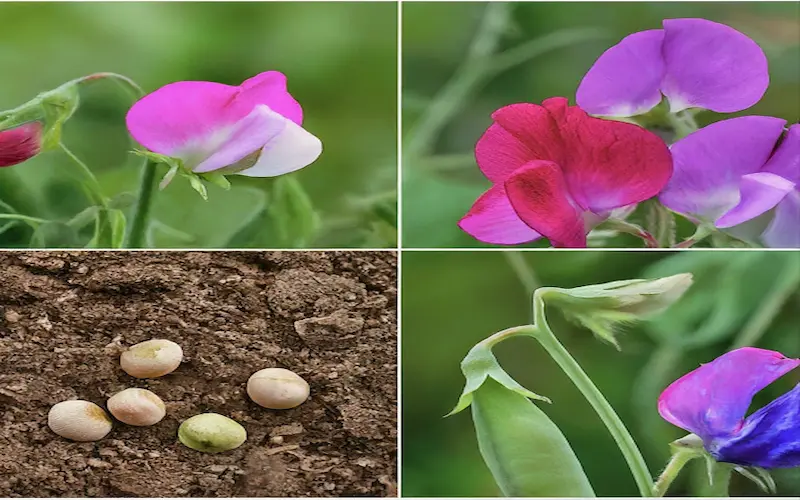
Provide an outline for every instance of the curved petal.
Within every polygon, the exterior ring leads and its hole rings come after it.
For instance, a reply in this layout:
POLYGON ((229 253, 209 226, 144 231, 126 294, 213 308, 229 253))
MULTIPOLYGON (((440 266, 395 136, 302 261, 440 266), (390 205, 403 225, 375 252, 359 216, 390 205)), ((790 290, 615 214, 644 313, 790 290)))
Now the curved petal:
POLYGON ((774 217, 765 231, 762 236, 763 241, 768 247, 775 248, 800 248, 800 191, 796 190, 787 195, 777 206, 774 217))
POLYGON ((487 178, 494 183, 503 182, 514 171, 529 161, 536 159, 534 152, 512 134, 496 123, 490 126, 477 142, 475 150, 476 161, 480 169, 487 178))
POLYGON ((505 189, 512 206, 522 221, 548 239, 557 247, 585 247, 587 231, 582 218, 582 214, 569 197, 566 182, 558 165, 547 161, 535 161, 527 164, 512 174, 505 183, 505 189))
POLYGON ((493 244, 510 245, 525 243, 538 239, 541 235, 526 225, 515 212, 508 199, 502 183, 494 186, 480 196, 466 215, 457 223, 461 229, 480 241, 493 244))
POLYGON ((750 347, 745 347, 727 353, 683 376, 665 389, 658 399, 658 411, 664 419, 675 425, 698 435, 706 442, 738 431, 753 397, 759 391, 799 365, 800 360, 787 358, 778 352, 750 347))
POLYGON ((789 128, 780 144, 770 159, 764 167, 763 171, 776 174, 797 184, 800 184, 800 124, 793 124, 789 128))
POLYGON ((794 389, 784 394, 748 417, 743 426, 732 439, 721 439, 711 443, 709 450, 718 461, 734 463, 739 465, 754 466, 770 469, 775 468, 800 467, 800 383, 794 389))
MULTIPOLYGON (((544 160, 560 163, 564 154, 564 147, 557 121, 551 110, 544 106, 530 103, 519 103, 506 106, 497 110, 492 114, 492 118, 495 122, 525 145, 531 155, 527 161, 544 160)), ((567 99, 562 98, 555 98, 544 101, 551 104, 562 102, 566 106, 567 99)))
POLYGON ((768 172, 759 172, 741 177, 740 192, 740 199, 737 205, 716 220, 715 226, 719 228, 726 228, 738 225, 754 218, 775 207, 788 194, 794 190, 795 184, 782 177, 768 172))
POLYGON ((671 148, 674 165, 674 174, 659 198, 664 205, 673 211, 713 221, 736 205, 739 199, 739 184, 742 176, 759 172, 766 162, 783 130, 785 121, 777 118, 761 116, 746 116, 716 122, 693 133, 674 144, 671 148))
POLYGON ((237 173, 241 175, 253 177, 272 177, 296 171, 314 162, 322 154, 322 144, 319 138, 310 133, 293 121, 281 117, 285 125, 282 131, 266 143, 254 165, 237 173))
POLYGON ((669 99, 671 112, 676 112, 693 106, 723 113, 735 112, 751 107, 761 99, 769 84, 769 79, 767 59, 762 49, 752 39, 728 26, 703 19, 668 19, 663 22, 665 31, 663 54, 667 69, 660 89, 669 99))
POLYGON ((41 151, 42 122, 34 121, 19 126, 11 129, 0 131, 0 167, 6 167, 15 165, 23 162, 37 155, 41 151))
POLYGON ((169 84, 147 95, 135 103, 128 112, 126 118, 127 127, 134 139, 148 149, 154 152, 170 156, 176 156, 202 144, 204 138, 246 116, 249 111, 238 117, 228 112, 226 107, 237 94, 239 88, 212 82, 186 81, 169 84))
POLYGON ((242 83, 239 91, 231 105, 235 111, 246 115, 257 105, 266 105, 275 112, 291 120, 297 124, 302 126, 303 114, 301 106, 289 93, 287 89, 287 77, 279 71, 267 71, 253 77, 242 83))
POLYGON ((660 137, 636 125, 591 117, 578 107, 569 107, 560 125, 565 144, 566 160, 561 164, 569 191, 580 206, 595 213, 601 213, 646 200, 657 195, 666 185, 672 174, 672 160, 668 147, 660 137))
POLYGON ((287 120, 264 105, 257 105, 247 117, 233 125, 217 132, 214 136, 207 139, 205 145, 212 153, 192 170, 199 173, 209 172, 229 166, 264 147, 268 142, 272 140, 286 128, 287 120))
POLYGON ((663 99, 659 89, 663 78, 665 65, 662 55, 662 44, 664 37, 664 30, 647 30, 629 35, 602 54, 586 74, 577 89, 576 99, 579 106, 589 113, 597 115, 625 117, 645 113, 657 105, 663 99))

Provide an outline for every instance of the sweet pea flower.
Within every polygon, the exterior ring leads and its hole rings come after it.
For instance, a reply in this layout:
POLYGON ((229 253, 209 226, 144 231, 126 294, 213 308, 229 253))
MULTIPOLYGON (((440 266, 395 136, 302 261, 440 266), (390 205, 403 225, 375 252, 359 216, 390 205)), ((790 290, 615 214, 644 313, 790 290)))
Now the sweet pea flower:
POLYGON ((645 113, 661 102, 663 94, 668 100, 671 112, 675 113, 688 108, 702 108, 723 113, 739 111, 750 107, 759 101, 768 87, 769 77, 766 56, 760 47, 750 38, 728 26, 703 19, 665 19, 662 29, 648 30, 631 34, 603 53, 584 77, 577 91, 577 104, 590 114, 623 117, 645 113))
POLYGON ((30 122, 11 129, 0 131, 0 167, 6 167, 15 165, 23 162, 37 155, 41 151, 42 129, 42 124, 39 122, 30 122))
POLYGON ((239 86, 200 81, 185 81, 169 84, 146 96, 133 105, 126 117, 128 130, 136 140, 150 151, 182 160, 184 168, 196 173, 234 173, 255 177, 272 177, 295 171, 315 161, 322 151, 321 141, 301 127, 303 114, 300 104, 287 92, 285 75, 276 71, 267 71, 247 80, 239 86))
POLYGON ((527 103, 513 104, 498 110, 491 115, 494 122, 477 142, 475 154, 479 168, 494 185, 479 198, 459 224, 462 229, 480 241, 496 244, 513 245, 546 237, 556 247, 586 247, 588 232, 617 209, 646 200, 658 194, 666 184, 672 172, 672 161, 667 146, 658 136, 636 125, 590 117, 578 107, 568 106, 567 99, 559 97, 545 100, 541 105, 527 103))
POLYGON ((696 219, 714 223, 717 228, 726 229, 746 239, 761 238, 768 247, 800 248, 800 125, 794 124, 785 132, 786 121, 778 118, 762 116, 746 116, 716 122, 693 133, 671 146, 675 172, 660 197, 662 204, 674 211, 696 219))
POLYGON ((658 411, 665 420, 694 434, 702 439, 704 447, 717 461, 766 468, 787 468, 800 466, 800 384, 749 416, 744 418, 754 395, 777 379, 800 365, 800 359, 790 359, 778 352, 750 347, 746 347, 729 352, 685 375, 666 388, 659 398, 658 411))

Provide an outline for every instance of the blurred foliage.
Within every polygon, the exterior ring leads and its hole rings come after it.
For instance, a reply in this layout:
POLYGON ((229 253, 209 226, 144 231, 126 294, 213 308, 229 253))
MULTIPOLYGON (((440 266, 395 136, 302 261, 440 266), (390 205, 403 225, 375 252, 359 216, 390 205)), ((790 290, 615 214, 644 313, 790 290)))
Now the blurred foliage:
MULTIPOLYGON (((317 162, 291 176, 307 191, 308 199, 298 198, 291 193, 298 183, 271 179, 255 179, 233 176, 231 191, 209 186, 209 202, 204 202, 182 178, 156 195, 149 244, 160 247, 392 247, 396 245, 397 41, 397 5, 390 3, 269 2, 263 3, 122 2, 0 3, 0 8, 3 29, 0 33, 0 109, 12 108, 68 80, 99 71, 111 71, 131 77, 148 92, 177 80, 207 80, 236 85, 259 72, 274 69, 288 75, 289 89, 305 109, 305 127, 323 140, 324 152, 317 162), (303 211, 308 202, 315 212, 303 211)), ((24 164, 0 170, 0 199, 19 213, 61 222, 35 236, 27 224, 0 225, 0 247, 83 245, 91 236, 91 226, 80 232, 64 223, 90 205, 80 187, 81 175, 62 152, 47 152, 24 164)), ((104 193, 110 197, 136 191, 142 162, 132 154, 123 119, 131 101, 113 82, 101 82, 82 91, 82 106, 64 128, 64 141, 98 175, 104 193)), ((161 165, 159 178, 168 170, 161 165)))
MULTIPOLYGON (((759 43, 769 58, 771 84, 764 98, 751 109, 724 117, 758 114, 780 117, 795 123, 800 117, 800 4, 794 2, 629 2, 619 3, 553 2, 491 3, 455 2, 409 3, 403 5, 403 105, 404 165, 403 242, 405 247, 487 247, 464 233, 455 225, 489 184, 478 169, 472 153, 476 141, 490 124, 492 111, 515 102, 540 102, 548 97, 565 96, 574 104, 575 92, 584 74, 604 51, 630 33, 660 27, 664 18, 701 17, 733 26, 759 43)), ((624 235, 589 244, 619 247, 643 247, 634 236, 624 235)), ((704 111, 696 117, 701 127, 724 116, 704 111)), ((682 238, 691 235, 695 226, 680 218, 677 231, 682 238)), ((648 216, 645 206, 634 215, 634 220, 644 222, 648 216)), ((738 246, 737 241, 723 241, 717 245, 738 246)), ((546 240, 528 246, 548 246, 546 240)))
MULTIPOLYGON (((523 252, 403 252, 402 319, 403 496, 457 497, 498 496, 498 489, 481 458, 468 412, 445 419, 441 418, 455 405, 464 382, 458 363, 475 343, 502 329, 531 322, 531 295, 525 290, 538 286, 572 287, 640 277, 659 277, 685 272, 695 273, 695 283, 685 296, 660 316, 628 328, 619 338, 622 351, 595 339, 591 333, 569 322, 554 310, 548 316, 552 329, 595 382, 633 434, 654 475, 665 466, 669 457, 668 443, 687 434, 661 419, 655 406, 659 393, 673 380, 730 349, 747 344, 777 350, 789 356, 800 357, 800 252, 722 251, 679 252, 608 252, 591 251, 523 252), (520 272, 524 265, 532 271, 529 277, 520 272)), ((504 368, 525 387, 554 401, 541 407, 569 439, 598 496, 638 496, 638 491, 620 452, 598 417, 574 386, 534 340, 521 338, 501 343, 494 351, 504 368)), ((682 473, 669 495, 704 496, 705 470, 699 462, 682 473)), ((757 395, 751 408, 761 407, 800 382, 800 370, 795 370, 757 395)), ((780 497, 800 495, 800 468, 773 471, 780 497)), ((760 490, 736 474, 730 493, 737 496, 762 496, 760 490)))

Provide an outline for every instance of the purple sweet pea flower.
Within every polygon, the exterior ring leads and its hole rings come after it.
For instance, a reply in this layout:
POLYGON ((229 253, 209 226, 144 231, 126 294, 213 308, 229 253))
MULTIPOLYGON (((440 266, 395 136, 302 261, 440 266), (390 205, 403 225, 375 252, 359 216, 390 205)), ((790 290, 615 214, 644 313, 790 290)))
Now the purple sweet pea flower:
POLYGON ((746 413, 754 395, 782 376, 800 365, 800 359, 789 359, 778 352, 750 347, 746 347, 729 352, 685 375, 666 388, 658 399, 658 411, 665 420, 700 437, 706 449, 717 461, 766 468, 786 468, 800 466, 800 385, 745 418, 746 413))
POLYGON ((800 248, 800 125, 794 124, 784 133, 785 120, 762 116, 747 116, 717 122, 701 129, 674 144, 671 148, 674 164, 673 176, 659 197, 662 204, 674 211, 696 219, 713 222, 717 228, 728 229, 732 234, 748 239, 761 238, 767 246, 781 248, 800 248))
POLYGON ((667 97, 672 113, 693 107, 707 109, 718 112, 736 112, 750 107, 759 101, 768 87, 769 79, 766 56, 758 45, 745 35, 725 25, 702 19, 668 19, 663 21, 663 29, 642 31, 628 36, 602 54, 585 76, 577 91, 577 104, 590 114, 623 117, 645 113, 661 102, 662 94, 667 97))
POLYGON ((267 71, 249 79, 237 87, 213 82, 187 81, 171 83, 146 96, 133 105, 126 118, 129 131, 138 142, 153 152, 181 159, 187 169, 197 173, 220 172, 256 177, 270 177, 285 174, 304 167, 315 161, 322 151, 321 141, 302 127, 302 110, 300 104, 287 91, 285 74, 275 71, 267 71))

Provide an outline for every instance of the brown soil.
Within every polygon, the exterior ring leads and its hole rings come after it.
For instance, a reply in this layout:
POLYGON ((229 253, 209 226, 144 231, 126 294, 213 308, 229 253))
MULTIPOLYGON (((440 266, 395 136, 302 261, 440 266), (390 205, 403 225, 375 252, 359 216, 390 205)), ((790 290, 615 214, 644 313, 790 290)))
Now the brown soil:
POLYGON ((25 252, 0 255, 0 497, 165 496, 396 496, 396 253, 386 252, 25 252), (85 399, 103 406, 110 395, 128 387, 148 388, 165 400, 168 416, 152 427, 134 427, 115 422, 113 431, 99 442, 75 443, 55 435, 47 426, 47 414, 52 404, 69 399, 85 399), (233 418, 245 427, 249 438, 239 449, 219 454, 205 454, 185 447, 175 438, 181 421, 202 412, 216 412, 233 418), (249 375, 264 367, 287 367, 311 383, 311 399, 293 410, 268 410, 249 401, 244 389, 249 375), (184 348, 184 361, 174 373, 151 381, 132 378, 119 368, 119 356, 125 347, 152 338, 167 338, 184 348))

